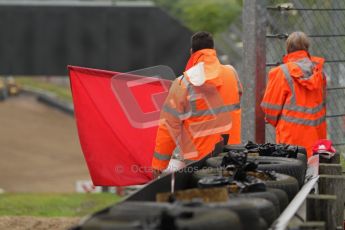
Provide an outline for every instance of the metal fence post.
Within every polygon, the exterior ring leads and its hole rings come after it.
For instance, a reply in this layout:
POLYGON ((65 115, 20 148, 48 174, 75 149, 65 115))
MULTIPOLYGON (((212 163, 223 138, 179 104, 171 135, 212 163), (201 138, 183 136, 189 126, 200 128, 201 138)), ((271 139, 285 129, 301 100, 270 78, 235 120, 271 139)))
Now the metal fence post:
POLYGON ((307 198, 307 221, 324 221, 326 224, 326 229, 336 229, 336 204, 337 200, 335 195, 309 195, 307 198))
POLYGON ((266 74, 266 47, 265 43, 266 37, 266 20, 267 12, 266 7, 267 5, 266 0, 245 0, 243 10, 243 43, 244 49, 243 58, 244 56, 243 65, 243 78, 244 92, 242 101, 243 107, 243 121, 242 126, 243 140, 254 140, 258 143, 265 143, 265 126, 264 115, 260 107, 260 104, 265 90, 266 74))

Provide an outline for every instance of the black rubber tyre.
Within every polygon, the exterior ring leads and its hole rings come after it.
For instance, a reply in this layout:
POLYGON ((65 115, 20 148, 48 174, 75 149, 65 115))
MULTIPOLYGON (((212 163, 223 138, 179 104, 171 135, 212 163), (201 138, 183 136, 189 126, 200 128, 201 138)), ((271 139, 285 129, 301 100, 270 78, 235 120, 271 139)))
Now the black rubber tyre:
MULTIPOLYGON (((280 194, 279 196, 281 201, 280 202, 280 208, 279 210, 285 209, 289 200, 290 202, 292 199, 297 193, 299 189, 298 183, 296 179, 290 176, 278 173, 276 173, 277 180, 275 181, 265 181, 265 183, 268 188, 279 189, 283 190, 283 195, 280 191, 275 191, 275 192, 280 194), (285 200, 287 195, 288 201, 285 200), (284 195, 284 191, 286 194, 286 196, 284 195)), ((194 172, 192 176, 191 183, 196 186, 199 180, 205 177, 211 176, 215 176, 220 175, 220 174, 223 169, 218 167, 219 168, 204 168, 200 170, 194 172)))
POLYGON ((307 152, 305 147, 299 146, 298 147, 298 153, 300 153, 306 155, 307 155, 307 152))
POLYGON ((271 188, 267 188, 267 191, 272 193, 275 194, 279 201, 280 207, 279 213, 281 214, 285 209, 288 205, 289 204, 289 200, 287 194, 284 190, 280 189, 271 188))
POLYGON ((206 205, 202 205, 199 207, 185 207, 181 205, 174 205, 167 203, 145 202, 126 202, 121 204, 113 206, 106 212, 99 213, 84 223, 79 229, 86 230, 92 229, 127 230, 147 229, 150 230, 163 229, 171 224, 175 224, 176 229, 200 230, 205 229, 216 229, 225 230, 229 229, 242 230, 241 223, 239 216, 234 212, 228 209, 214 210, 207 209, 206 205))
MULTIPOLYGON (((259 212, 259 209, 255 206, 247 199, 232 199, 225 203, 212 203, 208 204, 208 207, 213 207, 214 209, 225 208, 235 212, 239 217, 241 222, 242 228, 244 230, 263 229, 267 229, 265 225, 263 223, 262 218, 259 212)), ((262 200, 263 204, 267 206, 267 202, 266 200, 262 200)), ((270 208, 270 210, 275 210, 271 208, 270 208)), ((261 205, 258 206, 262 207, 261 205)))
MULTIPOLYGON (((236 213, 232 211, 223 209, 224 210, 213 210, 202 208, 200 210, 196 209, 187 209, 181 208, 180 212, 186 212, 193 213, 193 217, 185 218, 178 218, 175 223, 178 230, 196 230, 213 229, 226 230, 230 229, 241 230, 242 228, 240 219, 236 213)), ((164 225, 162 229, 168 226, 164 225)))
POLYGON ((206 160, 206 166, 211 167, 212 167, 216 168, 221 167, 222 160, 224 156, 222 152, 219 156, 215 157, 210 157, 210 158, 206 160))
MULTIPOLYGON (((301 160, 289 158, 273 157, 268 157, 262 156, 254 157, 250 156, 252 157, 248 157, 248 161, 254 161, 258 163, 258 169, 261 170, 266 171, 264 170, 273 171, 292 176, 296 178, 300 188, 304 183, 305 176, 306 170, 306 166, 301 160)), ((206 165, 210 167, 214 167, 216 168, 221 166, 222 161, 223 157, 219 156, 217 157, 212 157, 206 160, 206 165)))
POLYGON ((225 145, 223 149, 224 152, 233 151, 238 152, 242 152, 246 150, 246 149, 244 145, 225 145))
POLYGON ((126 202, 124 203, 120 203, 100 212, 96 213, 90 218, 83 223, 78 229, 83 230, 95 230, 99 229, 120 230, 133 230, 142 228, 143 223, 142 222, 146 220, 151 220, 160 216, 163 211, 168 209, 171 206, 167 203, 141 202, 126 202), (145 209, 145 212, 141 211, 145 209))
POLYGON ((295 178, 288 175, 280 174, 281 173, 276 173, 277 180, 273 181, 265 181, 266 186, 269 188, 281 189, 281 190, 285 191, 288 197, 289 201, 291 201, 298 192, 299 190, 299 188, 297 180, 295 178))
POLYGON ((270 188, 266 188, 268 189, 264 192, 255 192, 251 193, 233 194, 229 196, 232 197, 230 196, 248 197, 252 197, 263 198, 269 201, 275 206, 276 210, 277 213, 280 214, 282 213, 289 203, 289 200, 286 192, 280 189, 270 188))
POLYGON ((305 167, 307 167, 307 156, 305 154, 299 153, 297 155, 297 159, 298 159, 304 163, 305 167))
POLYGON ((208 167, 210 168, 205 168, 198 170, 194 172, 191 178, 191 183, 193 187, 198 187, 198 181, 203 178, 206 177, 212 176, 216 176, 221 175, 221 168, 212 168, 208 167))
POLYGON ((301 161, 297 159, 288 158, 274 157, 263 157, 259 156, 261 157, 248 157, 248 161, 254 161, 258 163, 258 169, 261 170, 272 170, 278 173, 289 175, 297 179, 300 188, 304 183, 305 176, 306 170, 306 164, 301 161))
POLYGON ((259 229, 263 229, 267 230, 269 227, 265 220, 263 218, 259 218, 259 229))
MULTIPOLYGON (((253 197, 264 198, 268 200, 273 203, 276 208, 276 213, 281 213, 285 208, 288 204, 288 197, 286 192, 279 189, 274 189, 268 188, 266 192, 259 192, 247 193, 239 194, 239 196, 253 197)), ((193 184, 197 184, 197 182, 201 179, 205 177, 211 176, 215 176, 220 175, 220 173, 222 169, 220 168, 205 168, 195 172, 192 177, 193 179, 193 184)), ((235 194, 230 194, 233 195, 235 194)))
POLYGON ((230 201, 235 199, 239 201, 246 202, 250 202, 258 210, 260 215, 265 221, 270 226, 279 215, 279 208, 280 206, 278 198, 272 193, 265 191, 267 192, 241 193, 243 194, 230 194, 230 201))

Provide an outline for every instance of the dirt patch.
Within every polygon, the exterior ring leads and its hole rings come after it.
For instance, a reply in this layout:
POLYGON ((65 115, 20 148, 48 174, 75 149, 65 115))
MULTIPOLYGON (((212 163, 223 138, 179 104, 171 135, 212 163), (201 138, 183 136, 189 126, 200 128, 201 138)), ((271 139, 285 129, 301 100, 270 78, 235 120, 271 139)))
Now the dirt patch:
POLYGON ((72 218, 58 217, 54 218, 32 217, 14 217, 7 216, 3 217, 0 217, 0 230, 40 230, 63 230, 68 229, 75 225, 79 222, 80 218, 72 218))
POLYGON ((40 103, 34 97, 24 96, 12 98, 0 103, 0 155, 1 159, 0 164, 0 187, 7 192, 75 192, 75 181, 82 179, 89 179, 89 175, 87 169, 79 143, 75 121, 73 117, 55 109, 49 107, 40 103))

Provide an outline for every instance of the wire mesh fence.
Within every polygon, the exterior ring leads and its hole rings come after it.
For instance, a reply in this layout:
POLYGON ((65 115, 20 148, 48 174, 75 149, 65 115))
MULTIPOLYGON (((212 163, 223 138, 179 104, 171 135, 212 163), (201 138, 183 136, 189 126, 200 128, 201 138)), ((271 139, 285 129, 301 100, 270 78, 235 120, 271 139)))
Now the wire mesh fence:
MULTIPOLYGON (((311 39, 311 46, 310 53, 315 56, 323 57, 326 61, 324 69, 327 76, 327 82, 328 86, 327 95, 327 121, 329 138, 338 146, 345 146, 345 0, 339 0, 268 0, 267 15, 268 26, 267 24, 266 46, 267 72, 271 68, 280 64, 285 51, 285 41, 288 35, 294 31, 304 31, 311 39)), ((273 142, 275 138, 273 128, 267 125, 266 130, 266 142, 273 142)))

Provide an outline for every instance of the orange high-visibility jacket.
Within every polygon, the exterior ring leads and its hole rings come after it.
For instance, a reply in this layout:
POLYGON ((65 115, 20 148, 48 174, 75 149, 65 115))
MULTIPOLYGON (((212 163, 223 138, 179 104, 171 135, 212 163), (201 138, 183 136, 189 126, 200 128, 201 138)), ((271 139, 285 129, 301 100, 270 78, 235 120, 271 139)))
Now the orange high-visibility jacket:
POLYGON ((272 69, 269 73, 268 83, 261 106, 265 114, 266 120, 275 127, 276 133, 276 142, 302 146, 307 149, 308 157, 312 156, 312 147, 317 140, 326 138, 326 82, 326 78, 323 72, 324 59, 319 57, 310 57, 306 51, 297 51, 286 55, 283 59, 283 64, 278 67, 272 69))
POLYGON ((195 161, 201 159, 214 150, 215 144, 222 140, 221 134, 228 134, 231 127, 231 112, 240 108, 239 97, 238 92, 236 96, 238 100, 233 104, 232 100, 234 92, 233 88, 238 86, 236 72, 232 67, 221 65, 217 57, 215 49, 205 49, 195 52, 192 56, 193 66, 173 82, 161 112, 161 117, 157 133, 155 150, 152 162, 152 168, 159 170, 164 170, 168 165, 172 154, 177 146, 184 159, 188 161, 195 161))
MULTIPOLYGON (((228 133, 229 135, 228 143, 226 144, 233 144, 231 145, 237 144, 241 144, 241 108, 239 107, 238 109, 234 109, 234 110, 230 112, 232 121, 232 126, 228 133)), ((230 97, 229 99, 232 104, 240 104, 243 91, 243 88, 236 71, 232 66, 228 65, 227 66, 232 69, 234 74, 230 75, 229 76, 231 83, 231 88, 230 97)))

